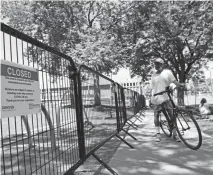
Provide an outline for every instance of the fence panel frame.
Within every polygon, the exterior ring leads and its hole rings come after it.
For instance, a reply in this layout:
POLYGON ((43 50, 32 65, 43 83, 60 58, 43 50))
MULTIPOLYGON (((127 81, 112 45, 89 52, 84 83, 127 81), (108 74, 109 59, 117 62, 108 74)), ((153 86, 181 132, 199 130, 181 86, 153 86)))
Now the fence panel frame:
MULTIPOLYGON (((13 37, 17 39, 21 40, 21 42, 26 42, 28 48, 28 43, 32 45, 32 47, 36 47, 40 49, 43 49, 45 52, 53 54, 60 57, 64 59, 70 63, 69 70, 69 74, 71 75, 68 77, 74 81, 74 90, 76 106, 76 118, 78 121, 79 109, 78 100, 79 96, 78 91, 78 87, 77 82, 78 84, 77 76, 75 75, 77 71, 77 69, 74 62, 72 58, 58 51, 52 47, 49 46, 31 37, 13 28, 4 24, 5 23, 1 23, 1 31, 3 34, 8 34, 9 37, 13 37)), ((44 114, 43 114, 46 119, 47 123, 48 123, 51 135, 51 146, 52 151, 55 147, 57 149, 55 141, 57 141, 56 140, 53 129, 54 129, 53 124, 49 115, 50 115, 47 109, 41 104, 41 108, 44 114)), ((72 170, 72 171, 76 170, 79 166, 83 164, 84 160, 82 159, 85 157, 80 154, 82 150, 80 147, 81 144, 79 144, 78 147, 79 156, 79 160, 75 162, 73 166, 69 169, 66 171, 72 170)), ((29 137, 33 136, 34 133, 31 133, 30 126, 29 127, 27 116, 23 115, 21 116, 20 117, 23 122, 29 137)), ((33 147, 33 143, 32 138, 28 138, 29 140, 29 148, 33 147)), ((4 147, 3 142, 3 137, 2 139, 1 148, 3 152, 4 147)), ((80 135, 79 132, 81 129, 78 125, 77 127, 78 135, 80 135)), ((40 171, 40 169, 43 166, 39 167, 39 165, 36 170, 36 171, 40 171)), ((78 122, 76 123, 81 123, 79 122, 78 122)), ((18 55, 17 58, 18 60, 18 55)), ((77 157, 76 160, 78 159, 77 157)))
MULTIPOLYGON (((67 86, 69 88, 73 87, 75 99, 75 106, 76 120, 76 124, 78 140, 76 140, 76 144, 78 141, 78 145, 75 150, 78 150, 78 158, 74 160, 74 164, 66 170, 65 174, 73 174, 76 169, 85 162, 87 158, 88 158, 92 155, 113 174, 117 174, 113 170, 95 155, 95 151, 101 147, 113 137, 115 136, 124 142, 129 146, 133 149, 133 147, 118 135, 125 125, 128 120, 126 109, 125 94, 124 90, 127 88, 124 88, 119 84, 115 82, 111 79, 104 75, 84 65, 79 65, 78 70, 72 58, 43 43, 12 28, 2 23, 1 24, 1 31, 11 36, 13 36, 32 45, 42 49, 48 52, 56 55, 64 59, 69 62, 68 71, 68 77, 70 81, 67 86), (81 69, 83 68, 109 81, 114 88, 114 92, 113 92, 115 99, 115 113, 116 129, 111 132, 106 139, 98 143, 98 145, 96 146, 87 153, 86 152, 85 137, 84 126, 83 105, 81 73, 81 69)), ((54 131, 55 129, 51 120, 50 115, 45 107, 41 105, 41 107, 50 129, 52 149, 57 148, 55 135, 54 131)), ((29 125, 25 116, 21 116, 22 119, 25 125, 29 136, 31 136, 29 125)), ((34 142, 30 140, 30 147, 32 146, 32 142, 34 142)), ((35 170, 40 170, 42 166, 35 170)), ((2 142, 2 151, 3 149, 3 140, 2 142)), ((134 90, 133 92, 138 95, 134 90)), ((70 93, 70 98, 72 98, 71 95, 70 93)), ((48 87, 47 91, 50 89, 48 87)))

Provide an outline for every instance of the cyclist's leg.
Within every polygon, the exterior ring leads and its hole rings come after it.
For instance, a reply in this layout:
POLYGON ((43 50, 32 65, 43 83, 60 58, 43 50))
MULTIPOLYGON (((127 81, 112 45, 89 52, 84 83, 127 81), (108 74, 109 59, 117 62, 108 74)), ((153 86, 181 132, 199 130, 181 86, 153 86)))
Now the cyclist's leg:
POLYGON ((173 112, 173 108, 171 102, 172 101, 168 101, 164 103, 164 108, 166 109, 169 116, 171 120, 172 124, 171 128, 172 126, 172 130, 173 138, 174 138, 178 141, 180 141, 179 137, 177 135, 176 122, 176 118, 173 112))
POLYGON ((161 105, 155 105, 154 108, 154 123, 156 131, 156 134, 159 134, 160 133, 160 129, 159 116, 159 112, 162 108, 161 109, 161 105))

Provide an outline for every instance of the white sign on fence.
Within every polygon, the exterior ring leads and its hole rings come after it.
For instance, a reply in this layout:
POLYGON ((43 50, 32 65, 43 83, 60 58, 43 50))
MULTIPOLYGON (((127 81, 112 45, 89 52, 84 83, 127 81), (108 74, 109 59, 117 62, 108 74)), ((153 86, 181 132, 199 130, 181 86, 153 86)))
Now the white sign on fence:
POLYGON ((3 60, 1 60, 0 63, 1 84, 0 88, 1 96, 1 100, 0 107, 1 117, 9 117, 37 113, 41 111, 40 93, 39 82, 38 70, 37 69, 11 62, 3 60))

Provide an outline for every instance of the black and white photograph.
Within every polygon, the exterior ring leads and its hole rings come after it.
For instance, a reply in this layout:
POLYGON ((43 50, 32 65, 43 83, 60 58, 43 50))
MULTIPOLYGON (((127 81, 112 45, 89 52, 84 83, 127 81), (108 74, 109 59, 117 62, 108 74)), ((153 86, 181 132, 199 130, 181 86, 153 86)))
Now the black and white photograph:
POLYGON ((0 63, 0 145, 1 165, 0 174, 5 175, 213 175, 213 1, 201 0, 192 1, 188 0, 106 0, 28 1, 1 0, 0 63))

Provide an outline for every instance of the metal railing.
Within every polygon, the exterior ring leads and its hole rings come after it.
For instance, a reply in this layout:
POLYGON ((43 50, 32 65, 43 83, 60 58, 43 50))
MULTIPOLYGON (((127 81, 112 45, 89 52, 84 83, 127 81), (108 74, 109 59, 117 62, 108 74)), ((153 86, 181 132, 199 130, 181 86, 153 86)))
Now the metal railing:
MULTIPOLYGON (((57 110, 59 106, 58 102, 51 101, 50 97, 46 95, 46 100, 43 100, 41 104, 41 113, 9 117, 1 116, 1 149, 2 155, 1 168, 1 174, 18 174, 22 175, 29 174, 63 174, 71 167, 81 160, 79 153, 79 136, 77 126, 76 108, 65 108, 60 111, 61 116, 57 116, 57 110), (60 128, 60 134, 57 132, 60 128), (60 125, 58 122, 60 117, 60 125)), ((2 42, 1 55, 3 60, 34 68, 38 70, 39 78, 39 88, 48 91, 55 88, 59 98, 64 92, 63 87, 76 95, 78 89, 75 89, 76 80, 69 78, 69 70, 76 70, 74 63, 71 58, 36 40, 1 23, 1 44, 2 42)), ((75 106, 75 99, 73 102, 75 106)))
POLYGON ((112 88, 115 86, 113 81, 91 69, 83 65, 79 69, 80 74, 79 75, 81 80, 81 84, 80 88, 82 100, 81 108, 84 108, 85 112, 83 116, 84 122, 84 133, 85 149, 85 153, 87 154, 103 143, 108 139, 114 134, 117 133, 117 127, 116 104, 117 100, 115 98, 115 93, 112 88), (88 124, 91 122, 92 126, 88 124))
MULTIPOLYGON (((23 114, 8 117, 1 115, 1 174, 5 175, 14 174, 26 175, 31 174, 43 174, 47 175, 64 174, 71 174, 92 155, 113 174, 117 174, 94 153, 94 152, 115 136, 124 142, 132 148, 132 146, 119 136, 119 132, 122 131, 128 120, 130 120, 142 107, 140 102, 138 93, 124 88, 110 79, 86 66, 82 65, 76 68, 75 64, 71 58, 40 42, 6 25, 1 23, 2 60, 37 69, 38 70, 39 86, 40 90, 38 95, 41 99, 40 112, 31 114, 24 114, 25 109, 23 109, 23 114)), ((125 132, 131 136, 126 130, 125 132)))

